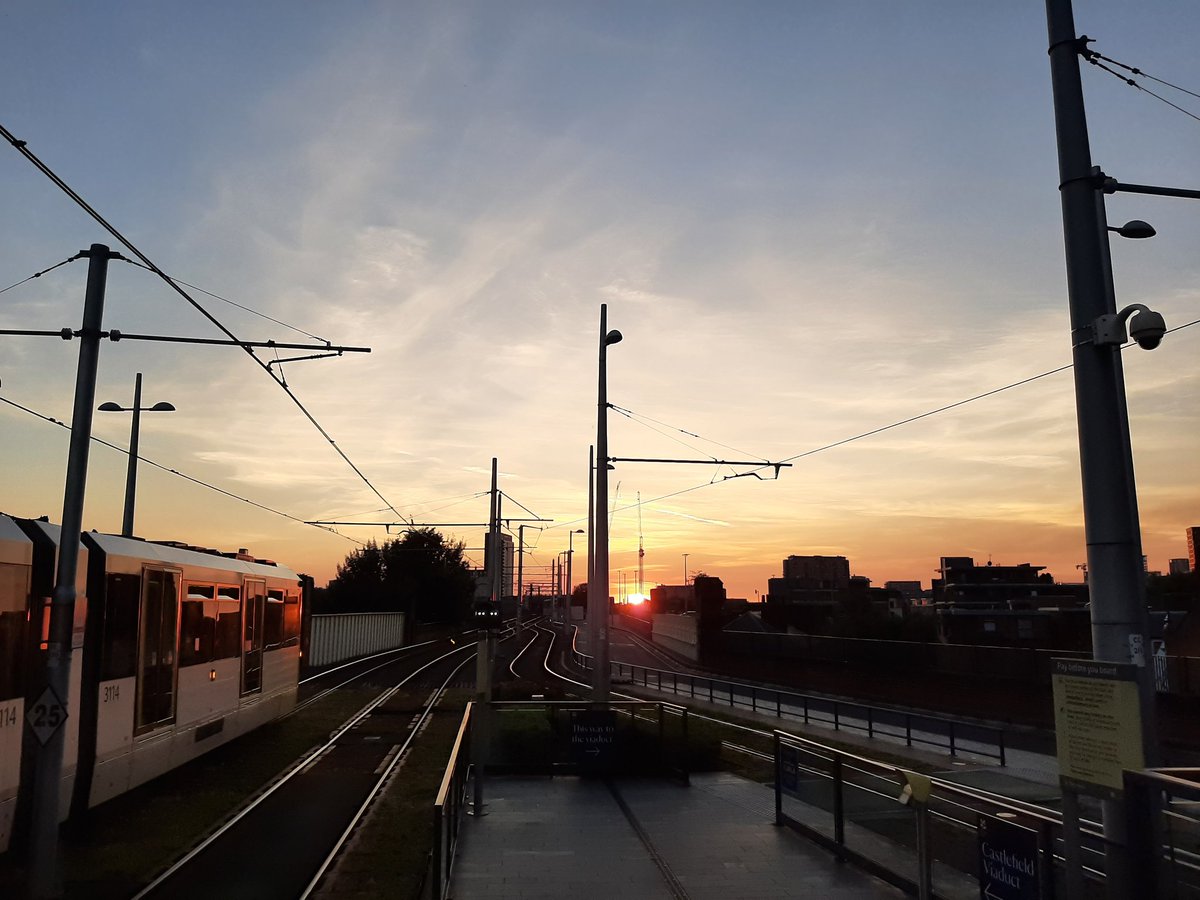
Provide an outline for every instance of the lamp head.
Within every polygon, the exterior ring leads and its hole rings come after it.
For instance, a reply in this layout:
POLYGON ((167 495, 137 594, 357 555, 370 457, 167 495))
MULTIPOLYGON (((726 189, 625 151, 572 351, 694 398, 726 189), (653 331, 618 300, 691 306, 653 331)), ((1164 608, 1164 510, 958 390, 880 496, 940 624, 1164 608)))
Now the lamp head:
POLYGON ((165 401, 161 401, 154 404, 148 411, 174 411, 177 409, 170 403, 165 401))
POLYGON ((605 346, 609 346, 620 342, 623 338, 623 336, 619 330, 614 329, 608 332, 605 338, 605 346))
POLYGON ((1156 235, 1156 230, 1148 223, 1142 220, 1130 220, 1122 226, 1118 228, 1114 228, 1110 227, 1108 230, 1115 232, 1123 237, 1131 239, 1144 239, 1152 237, 1156 235))
POLYGON ((108 401, 101 404, 98 408, 99 411, 124 411, 124 408, 112 401, 108 401))

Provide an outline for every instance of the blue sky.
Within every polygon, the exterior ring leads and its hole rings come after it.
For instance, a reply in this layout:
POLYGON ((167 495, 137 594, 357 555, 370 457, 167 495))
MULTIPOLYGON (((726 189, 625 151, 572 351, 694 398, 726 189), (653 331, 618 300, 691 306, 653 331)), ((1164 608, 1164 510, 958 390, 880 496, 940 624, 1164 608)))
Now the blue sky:
MULTIPOLYGON (((565 523, 586 515, 586 449, 592 438, 598 304, 627 338, 611 352, 610 399, 622 407, 758 457, 784 458, 1069 362, 1064 268, 1043 6, 1035 3, 516 3, 7 5, 0 40, 6 66, 0 120, 168 272, 334 342, 373 347, 372 355, 287 365, 288 381, 342 448, 400 511, 425 521, 453 512, 483 518, 490 457, 499 456, 509 494, 558 525, 540 538, 535 565, 565 547, 565 523)), ((643 506, 648 578, 677 581, 682 553, 747 597, 792 553, 844 553, 860 575, 928 580, 940 554, 1046 564, 1064 580, 1084 558, 1071 378, 1065 374, 801 461, 778 482, 732 481, 643 506)), ((303 519, 364 512, 381 506, 275 386, 238 351, 125 343, 103 347, 98 399, 129 400, 134 371, 145 372, 147 401, 170 399, 180 412, 145 420, 143 454, 303 519)), ((1182 528, 1199 520, 1197 327, 1169 337, 1154 354, 1125 354, 1143 520, 1152 569, 1184 553, 1182 528)), ((146 470, 139 495, 139 533, 224 547, 246 546, 326 577, 351 544, 146 470)), ((1090 67, 1084 73, 1094 160, 1123 181, 1196 187, 1200 124, 1090 67)), ((1197 204, 1124 195, 1109 199, 1109 220, 1150 219, 1160 237, 1113 245, 1119 299, 1150 303, 1176 325, 1200 317, 1197 204)), ((0 243, 0 287, 107 238, 10 147, 0 168, 0 243)), ((1192 4, 1076 3, 1076 21, 1104 53, 1193 90, 1200 89, 1192 4)), ((58 519, 67 440, 61 430, 6 407, 0 413, 1 508, 58 519)), ((77 344, 10 336, 0 344, 0 395, 63 420, 69 416, 77 344)), ((143 272, 118 264, 111 275, 106 324, 127 331, 211 336, 211 326, 143 272)), ((0 296, 0 327, 55 328, 78 324, 84 269, 79 262, 0 296)), ((614 569, 634 566, 637 512, 623 506, 708 482, 711 469, 625 467, 614 473, 614 569)), ((124 462, 115 451, 95 449, 85 524, 119 529, 124 462)), ((673 434, 696 449, 614 416, 611 449, 620 456, 728 455, 724 447, 673 434)), ((213 300, 206 305, 245 338, 291 340, 301 336, 213 300)), ((96 433, 124 445, 128 421, 98 415, 96 433)))

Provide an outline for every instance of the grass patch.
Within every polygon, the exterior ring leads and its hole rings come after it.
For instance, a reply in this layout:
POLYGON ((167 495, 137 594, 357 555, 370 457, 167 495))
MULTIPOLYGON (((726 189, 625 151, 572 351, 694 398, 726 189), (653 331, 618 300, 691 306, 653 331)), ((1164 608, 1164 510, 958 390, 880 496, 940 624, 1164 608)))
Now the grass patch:
MULTIPOLYGON (((288 718, 269 723, 92 810, 82 820, 65 823, 60 834, 60 852, 66 897, 99 900, 126 898, 233 813, 242 804, 308 750, 328 739, 329 734, 377 694, 374 690, 340 691, 288 718)), ((0 857, 0 884, 17 887, 16 896, 20 896, 27 874, 22 854, 16 849, 0 857)))
MULTIPOLYGON (((333 877, 336 884, 335 893, 351 895, 357 900, 419 898, 429 863, 433 837, 433 806, 469 695, 467 690, 448 691, 366 820, 342 854, 333 877)), ((413 700, 420 703, 424 696, 413 700)))

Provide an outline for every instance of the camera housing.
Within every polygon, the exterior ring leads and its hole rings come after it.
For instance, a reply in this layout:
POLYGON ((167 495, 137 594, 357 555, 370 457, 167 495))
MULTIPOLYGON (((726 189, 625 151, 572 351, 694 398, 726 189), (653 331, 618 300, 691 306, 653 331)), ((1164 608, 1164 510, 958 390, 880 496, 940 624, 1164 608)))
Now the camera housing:
POLYGON ((1118 313, 1102 315, 1093 322, 1093 343, 1099 346, 1120 346, 1132 338, 1142 349, 1149 350, 1157 348, 1166 332, 1166 324, 1162 315, 1150 309, 1143 304, 1132 304, 1118 313), (1128 333, 1125 326, 1128 321, 1128 333))

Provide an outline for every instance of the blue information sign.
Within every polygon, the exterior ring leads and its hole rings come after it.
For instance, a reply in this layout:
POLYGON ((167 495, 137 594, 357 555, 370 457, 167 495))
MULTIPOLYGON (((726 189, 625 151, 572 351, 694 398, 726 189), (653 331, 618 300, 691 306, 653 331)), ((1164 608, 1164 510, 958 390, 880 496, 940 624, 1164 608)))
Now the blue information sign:
POLYGON ((1037 832, 994 816, 980 815, 978 822, 979 870, 980 900, 1040 900, 1040 868, 1039 841, 1037 832))

